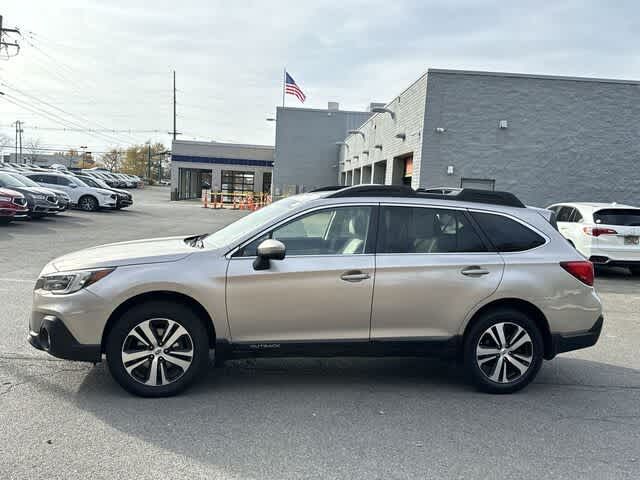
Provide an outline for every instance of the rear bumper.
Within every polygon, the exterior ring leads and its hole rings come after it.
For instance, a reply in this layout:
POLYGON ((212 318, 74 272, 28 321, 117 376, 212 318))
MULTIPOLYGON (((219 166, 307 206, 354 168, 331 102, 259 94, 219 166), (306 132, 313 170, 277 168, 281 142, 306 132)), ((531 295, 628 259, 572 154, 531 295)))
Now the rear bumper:
POLYGON ((34 348, 45 351, 50 354, 56 357, 69 360, 92 362, 99 362, 101 359, 101 346, 80 344, 73 336, 61 320, 54 316, 48 315, 43 318, 39 332, 29 331, 28 341, 34 348))
POLYGON ((554 357, 560 353, 591 347, 597 343, 603 326, 603 317, 602 314, 588 331, 552 335, 552 351, 548 358, 549 359, 554 357))

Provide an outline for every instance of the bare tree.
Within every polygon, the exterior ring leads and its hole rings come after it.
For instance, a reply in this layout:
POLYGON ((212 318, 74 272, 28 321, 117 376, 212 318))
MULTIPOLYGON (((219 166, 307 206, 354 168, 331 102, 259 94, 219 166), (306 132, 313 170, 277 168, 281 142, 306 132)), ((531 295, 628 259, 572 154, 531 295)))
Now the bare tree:
POLYGON ((1 161, 4 154, 4 151, 8 146, 11 142, 11 138, 9 136, 2 134, 0 134, 0 159, 1 161))
POLYGON ((40 139, 31 138, 26 141, 25 146, 26 151, 28 152, 30 161, 33 162, 35 161, 39 153, 41 152, 42 146, 40 139))
POLYGON ((105 165, 103 166, 113 172, 119 170, 121 165, 121 152, 115 149, 111 149, 110 151, 102 155, 101 162, 105 165))

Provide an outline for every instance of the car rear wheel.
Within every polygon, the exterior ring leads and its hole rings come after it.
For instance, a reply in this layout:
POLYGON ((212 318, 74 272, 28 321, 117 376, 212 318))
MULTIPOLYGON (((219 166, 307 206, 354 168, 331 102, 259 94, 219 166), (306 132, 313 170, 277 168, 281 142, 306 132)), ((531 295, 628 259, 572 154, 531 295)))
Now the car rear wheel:
POLYGON ((98 202, 96 198, 88 195, 87 195, 80 198, 78 202, 79 208, 84 211, 94 211, 98 210, 99 206, 98 202))
POLYGON ((205 370, 209 357, 209 344, 206 329, 195 313, 185 306, 162 302, 149 302, 135 307, 125 313, 109 333, 106 344, 106 352, 108 365, 113 378, 126 390, 137 395, 147 397, 162 397, 174 395, 188 387, 205 370))
POLYGON ((464 364, 473 382, 480 390, 490 393, 513 393, 525 387, 535 378, 542 364, 543 358, 543 338, 534 320, 519 310, 507 309, 500 309, 486 313, 473 324, 465 337, 464 348, 464 364))

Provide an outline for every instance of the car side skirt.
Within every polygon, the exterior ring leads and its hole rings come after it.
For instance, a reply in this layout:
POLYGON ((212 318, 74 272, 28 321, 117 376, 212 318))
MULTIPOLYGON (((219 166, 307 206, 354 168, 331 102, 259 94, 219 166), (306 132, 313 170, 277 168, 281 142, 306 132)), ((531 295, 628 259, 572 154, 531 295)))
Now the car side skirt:
POLYGON ((216 341, 216 354, 225 359, 234 359, 264 357, 383 357, 391 356, 400 357, 426 357, 455 358, 461 348, 461 336, 448 337, 399 339, 386 339, 346 341, 297 342, 293 341, 247 342, 231 343, 225 340, 216 341))

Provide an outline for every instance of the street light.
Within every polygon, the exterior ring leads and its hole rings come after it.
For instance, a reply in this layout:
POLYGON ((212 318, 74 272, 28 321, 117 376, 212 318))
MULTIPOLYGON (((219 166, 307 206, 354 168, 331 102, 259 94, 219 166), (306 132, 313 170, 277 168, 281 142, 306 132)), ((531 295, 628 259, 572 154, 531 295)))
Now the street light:
POLYGON ((358 130, 348 130, 347 133, 351 135, 356 135, 358 134, 362 136, 363 140, 365 139, 365 135, 362 131, 358 130))
POLYGON ((371 111, 375 113, 389 113, 393 120, 394 119, 395 121, 395 112, 385 107, 374 107, 371 111))

